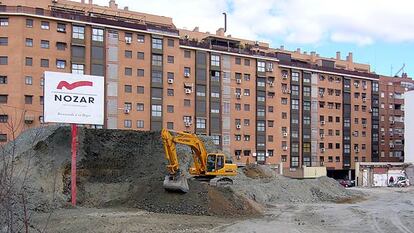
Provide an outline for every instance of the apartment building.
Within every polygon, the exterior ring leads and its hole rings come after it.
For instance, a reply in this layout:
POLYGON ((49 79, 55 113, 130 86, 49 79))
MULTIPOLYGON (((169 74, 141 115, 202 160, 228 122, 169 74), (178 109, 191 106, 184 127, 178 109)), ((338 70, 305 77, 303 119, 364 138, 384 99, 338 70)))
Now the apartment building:
POLYGON ((105 126, 95 126, 116 129, 157 130, 164 128, 187 131, 212 136, 216 144, 233 157, 235 162, 242 165, 248 162, 277 165, 282 162, 284 168, 292 170, 305 166, 326 166, 331 175, 340 176, 348 175, 357 161, 379 161, 379 102, 379 75, 371 73, 369 65, 354 63, 351 52, 344 61, 338 52, 335 58, 324 58, 313 52, 289 51, 282 48, 271 48, 265 43, 226 36, 221 28, 214 34, 200 32, 197 27, 193 30, 176 29, 171 18, 140 13, 118 8, 113 0, 105 7, 83 2, 40 0, 35 2, 20 0, 2 0, 0 7, 0 140, 5 141, 13 139, 9 126, 15 126, 16 134, 28 128, 42 125, 43 81, 43 71, 69 72, 104 76, 106 84, 105 97, 105 126))
POLYGON ((404 93, 409 90, 413 90, 414 86, 414 82, 411 78, 407 78, 407 74, 403 73, 402 77, 394 77, 380 76, 380 150, 380 162, 400 162, 404 161, 404 93))

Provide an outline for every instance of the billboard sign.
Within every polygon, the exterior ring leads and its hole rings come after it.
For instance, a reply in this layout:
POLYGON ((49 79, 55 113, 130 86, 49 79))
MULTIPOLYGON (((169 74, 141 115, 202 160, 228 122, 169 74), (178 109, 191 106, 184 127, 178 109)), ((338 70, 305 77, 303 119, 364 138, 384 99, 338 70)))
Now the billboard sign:
POLYGON ((46 71, 44 75, 44 122, 64 123, 87 124, 100 125, 104 125, 104 77, 100 76, 94 76, 68 73, 50 72, 46 71))

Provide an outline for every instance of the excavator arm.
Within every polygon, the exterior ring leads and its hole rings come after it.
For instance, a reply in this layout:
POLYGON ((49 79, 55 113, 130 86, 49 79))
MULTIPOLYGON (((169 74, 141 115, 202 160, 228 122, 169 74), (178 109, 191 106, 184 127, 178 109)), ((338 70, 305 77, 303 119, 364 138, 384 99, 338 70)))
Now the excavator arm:
POLYGON ((166 158, 170 164, 167 165, 167 169, 171 175, 176 174, 179 170, 179 165, 178 156, 176 150, 176 143, 181 144, 189 146, 193 152, 194 166, 196 173, 200 174, 204 174, 206 171, 206 164, 207 152, 205 147, 203 143, 196 135, 188 133, 182 132, 171 131, 164 129, 162 131, 162 137, 165 153, 166 158), (173 136, 170 132, 173 132, 177 135, 173 136))

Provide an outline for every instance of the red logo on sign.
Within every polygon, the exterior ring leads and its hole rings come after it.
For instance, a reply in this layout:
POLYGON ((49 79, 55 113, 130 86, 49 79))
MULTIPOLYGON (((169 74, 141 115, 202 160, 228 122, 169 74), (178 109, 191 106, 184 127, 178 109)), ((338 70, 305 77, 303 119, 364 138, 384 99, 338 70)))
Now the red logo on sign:
POLYGON ((79 87, 84 86, 93 86, 93 82, 89 81, 79 81, 72 83, 71 84, 65 81, 60 81, 57 87, 57 89, 62 89, 64 87, 68 90, 72 90, 79 87))

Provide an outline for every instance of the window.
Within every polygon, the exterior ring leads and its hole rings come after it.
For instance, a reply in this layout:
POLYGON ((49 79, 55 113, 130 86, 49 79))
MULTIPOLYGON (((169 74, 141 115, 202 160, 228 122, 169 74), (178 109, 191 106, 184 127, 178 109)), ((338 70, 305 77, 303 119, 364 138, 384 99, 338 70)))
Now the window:
POLYGON ((64 60, 56 60, 56 67, 59 69, 65 69, 66 65, 66 61, 64 60))
POLYGON ((85 28, 82 26, 73 26, 72 38, 76 39, 80 39, 83 40, 84 38, 85 28))
POLYGON ((66 43, 62 42, 57 42, 56 44, 57 50, 64 51, 66 48, 66 43))
POLYGON ((162 66, 162 55, 157 55, 153 54, 152 57, 152 65, 157 66, 162 66))
POLYGON ((291 108, 294 109, 298 110, 299 108, 299 100, 292 99, 291 102, 291 108))
POLYGON ((28 28, 32 28, 33 26, 33 20, 31 19, 26 19, 26 27, 28 28))
POLYGON ((268 120, 268 127, 273 127, 274 125, 274 121, 272 120, 268 120))
POLYGON ((297 82, 299 82, 299 73, 297 72, 292 72, 292 81, 297 82))
POLYGON ((132 51, 130 50, 125 50, 124 53, 125 58, 132 58, 132 51))
POLYGON ((257 131, 260 132, 264 132, 265 130, 265 121, 257 121, 257 131))
POLYGON ((137 111, 144 111, 144 104, 142 103, 137 103, 136 105, 137 111))
POLYGON ((213 139, 213 144, 218 145, 220 145, 220 136, 218 135, 211 135, 212 141, 213 139))
POLYGON ((244 141, 250 141, 250 135, 244 135, 244 141))
POLYGON ((124 85, 124 91, 127 93, 132 93, 132 86, 130 85, 124 85))
POLYGON ((216 55, 211 55, 211 66, 220 66, 220 56, 216 55))
POLYGON ((141 34, 139 34, 138 33, 137 38, 138 43, 144 43, 145 41, 145 36, 141 34))
POLYGON ((32 104, 33 100, 33 96, 31 95, 25 95, 25 104, 32 104))
POLYGON ((244 65, 246 66, 250 66, 250 59, 244 59, 244 65))
POLYGON ((137 120, 137 128, 144 128, 144 121, 142 120, 137 120))
POLYGON ((8 18, 0 18, 0 26, 8 26, 9 25, 9 21, 8 18))
POLYGON ((174 106, 172 105, 167 105, 167 112, 170 113, 174 113, 174 106))
POLYGON ((235 141, 241 141, 241 135, 240 134, 236 134, 235 137, 235 141))
POLYGON ((155 117, 161 117, 162 115, 162 107, 161 105, 153 104, 151 110, 152 108, 152 112, 151 115, 155 117))
POLYGON ((184 75, 185 77, 189 77, 191 73, 191 71, 190 67, 184 67, 184 75))
POLYGON ((167 58, 167 62, 173 64, 174 62, 174 56, 168 56, 167 58))
POLYGON ((48 21, 41 21, 41 29, 45 30, 49 30, 50 29, 50 25, 48 21))
POLYGON ((0 76, 0 84, 7 84, 7 76, 0 76))
POLYGON ((206 119, 202 118, 196 118, 196 128, 201 129, 205 129, 206 127, 206 119))
POLYGON ((174 96, 174 89, 167 89, 167 96, 174 96))
POLYGON ((104 38, 104 30, 102 29, 93 28, 92 31, 92 41, 103 42, 104 38))
POLYGON ((237 103, 235 105, 235 110, 237 111, 241 111, 241 104, 237 103))
POLYGON ((125 102, 124 105, 124 110, 128 110, 131 111, 132 109, 132 103, 128 102, 125 102))
POLYGON ((49 66, 49 60, 47 59, 41 59, 41 67, 43 67, 48 68, 49 66))
POLYGON ((0 103, 7 103, 8 99, 8 95, 0 95, 0 103))
POLYGON ((185 50, 184 53, 184 57, 187 58, 191 58, 191 51, 187 50, 185 50))
POLYGON ((158 38, 152 38, 152 48, 154 49, 158 49, 162 50, 162 48, 163 40, 158 38))
POLYGON ((84 74, 84 65, 82 64, 74 64, 76 63, 72 64, 72 73, 77 74, 84 74))
POLYGON ((26 39, 25 43, 26 47, 33 47, 33 39, 29 38, 26 38, 26 39))
POLYGON ((0 37, 0 46, 7 46, 8 44, 8 37, 0 37))
POLYGON ((0 56, 0 65, 7 65, 8 63, 8 57, 6 56, 0 56))
POLYGON ((144 94, 144 86, 137 86, 137 93, 140 94, 144 94))
POLYGON ((144 60, 144 56, 145 58, 144 53, 145 52, 137 52, 137 58, 140 60, 144 60))
POLYGON ((0 123, 7 123, 8 121, 8 115, 0 115, 0 123))
POLYGON ((190 107, 191 105, 191 100, 189 99, 184 99, 184 106, 186 107, 190 107))
POLYGON ((57 26, 57 32, 60 32, 65 33, 66 31, 66 24, 60 23, 58 23, 57 26))
POLYGON ((291 158, 291 167, 298 167, 299 165, 299 157, 293 156, 291 158))
POLYGON ((124 120, 124 128, 132 128, 132 121, 130 120, 124 120))
POLYGON ((151 76, 152 82, 157 83, 162 83, 162 72, 160 71, 153 70, 151 76))
POLYGON ((170 47, 174 47, 174 40, 172 39, 168 39, 168 46, 170 47))
POLYGON ((132 76, 132 68, 126 67, 125 66, 124 74, 127 76, 132 76))
POLYGON ((310 111, 311 107, 311 102, 309 101, 304 101, 303 104, 303 110, 307 110, 310 111))
POLYGON ((258 61, 257 64, 257 71, 260 72, 265 72, 265 62, 263 61, 258 61))
POLYGON ((240 57, 236 57, 235 60, 235 64, 240 65, 241 63, 241 58, 240 57))
POLYGON ((250 89, 244 89, 244 96, 250 96, 250 89))
POLYGON ((243 108, 245 112, 246 111, 250 111, 250 104, 244 104, 243 108))
POLYGON ((50 45, 49 41, 45 40, 41 40, 41 48, 48 49, 49 49, 50 45))
POLYGON ((33 80, 31 76, 25 76, 25 84, 28 85, 32 85, 33 84, 33 80))
POLYGON ((7 140, 7 134, 0 134, 0 141, 2 142, 6 142, 7 140))
POLYGON ((144 75, 144 69, 138 69, 137 72, 137 76, 139 77, 143 77, 144 75))
POLYGON ((174 123, 172 122, 167 122, 167 129, 173 130, 174 128, 174 123))

